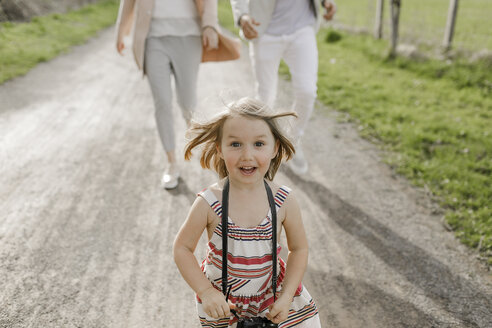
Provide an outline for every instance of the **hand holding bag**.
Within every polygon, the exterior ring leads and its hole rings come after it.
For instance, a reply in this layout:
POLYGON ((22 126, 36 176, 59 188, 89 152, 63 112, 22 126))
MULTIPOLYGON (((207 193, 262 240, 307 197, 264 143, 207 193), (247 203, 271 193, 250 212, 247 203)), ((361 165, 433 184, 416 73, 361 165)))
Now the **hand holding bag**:
POLYGON ((241 42, 234 38, 230 38, 224 35, 217 31, 218 35, 218 49, 207 50, 204 46, 202 52, 202 62, 217 61, 237 60, 240 56, 241 42))
POLYGON ((240 57, 241 43, 238 39, 226 36, 220 32, 217 23, 217 11, 216 0, 195 0, 198 12, 202 20, 203 28, 212 28, 218 33, 218 48, 208 50, 203 46, 202 53, 202 62, 219 61, 225 61, 238 59, 240 57), (207 4, 207 11, 205 14, 204 1, 216 1, 212 4, 207 4))

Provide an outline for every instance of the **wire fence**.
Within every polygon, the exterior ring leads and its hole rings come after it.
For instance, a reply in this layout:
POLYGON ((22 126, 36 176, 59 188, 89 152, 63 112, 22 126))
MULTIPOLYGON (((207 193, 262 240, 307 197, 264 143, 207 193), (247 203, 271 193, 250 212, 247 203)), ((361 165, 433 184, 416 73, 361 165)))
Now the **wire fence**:
MULTIPOLYGON (((442 47, 447 19, 450 0, 401 0, 400 28, 399 33, 401 43, 412 44, 423 50, 436 50, 442 47)), ((454 37, 452 45, 453 49, 469 53, 477 53, 481 52, 492 53, 492 0, 459 0, 454 37)), ((345 0, 336 2, 338 11, 333 22, 353 29, 367 32, 372 34, 375 28, 377 0, 345 0)), ((383 38, 389 38, 390 32, 390 0, 384 0, 384 13, 383 38)))

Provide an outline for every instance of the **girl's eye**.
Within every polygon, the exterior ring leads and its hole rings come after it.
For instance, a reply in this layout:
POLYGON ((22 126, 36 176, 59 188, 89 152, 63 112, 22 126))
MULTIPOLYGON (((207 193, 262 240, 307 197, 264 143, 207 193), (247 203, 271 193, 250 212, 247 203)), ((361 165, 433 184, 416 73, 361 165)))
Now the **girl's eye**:
POLYGON ((258 147, 262 147, 264 144, 264 142, 258 141, 259 142, 255 142, 255 146, 258 147))
POLYGON ((238 142, 232 142, 231 145, 233 147, 240 147, 240 143, 238 142))

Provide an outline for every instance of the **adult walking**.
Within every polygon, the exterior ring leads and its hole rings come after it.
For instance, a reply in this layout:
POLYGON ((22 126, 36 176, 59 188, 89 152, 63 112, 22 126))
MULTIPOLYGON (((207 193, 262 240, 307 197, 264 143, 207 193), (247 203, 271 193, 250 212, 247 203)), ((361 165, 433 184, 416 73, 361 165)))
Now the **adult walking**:
POLYGON ((331 20, 336 11, 336 7, 333 1, 309 0, 230 0, 236 24, 240 26, 242 36, 250 41, 250 56, 256 81, 256 94, 259 99, 273 107, 276 96, 278 77, 278 67, 282 58, 288 66, 291 74, 294 94, 294 101, 293 108, 299 116, 295 127, 296 153, 292 160, 288 162, 292 170, 299 175, 308 172, 308 165, 303 153, 300 141, 312 112, 317 90, 318 53, 315 35, 322 17, 327 20, 331 20))
POLYGON ((197 100, 196 92, 198 71, 202 56, 202 45, 207 50, 216 49, 218 44, 217 0, 121 0, 117 24, 117 51, 122 54, 124 47, 124 36, 129 34, 134 25, 133 43, 132 47, 137 66, 148 78, 152 93, 155 107, 155 118, 160 139, 167 156, 168 164, 161 181, 162 188, 172 189, 177 186, 180 173, 175 151, 175 140, 172 107, 171 75, 174 76, 177 100, 184 118, 188 123, 196 106, 197 100))

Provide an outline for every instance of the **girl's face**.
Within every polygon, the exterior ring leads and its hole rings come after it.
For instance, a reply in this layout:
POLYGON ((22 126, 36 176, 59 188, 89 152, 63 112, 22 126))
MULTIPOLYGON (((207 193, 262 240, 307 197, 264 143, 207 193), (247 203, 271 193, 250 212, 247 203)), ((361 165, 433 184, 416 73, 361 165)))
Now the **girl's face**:
POLYGON ((278 147, 273 135, 267 123, 260 119, 250 118, 238 115, 227 119, 224 123, 222 130, 222 139, 218 149, 219 155, 224 161, 229 174, 229 178, 234 181, 249 184, 262 181, 270 166, 271 160, 277 155, 278 147))

